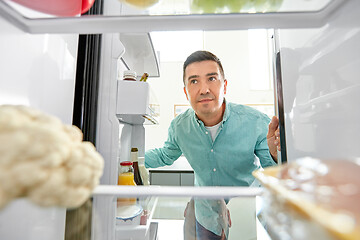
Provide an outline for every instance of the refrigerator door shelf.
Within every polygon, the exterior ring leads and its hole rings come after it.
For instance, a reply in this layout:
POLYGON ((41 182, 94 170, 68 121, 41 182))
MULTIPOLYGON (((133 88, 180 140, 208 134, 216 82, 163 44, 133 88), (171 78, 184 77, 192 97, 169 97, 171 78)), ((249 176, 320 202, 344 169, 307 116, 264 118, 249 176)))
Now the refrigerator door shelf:
MULTIPOLYGON (((138 203, 141 207, 141 210, 145 209, 148 214, 147 216, 147 220, 145 225, 133 224, 127 225, 123 223, 121 223, 117 218, 116 229, 116 240, 125 240, 130 239, 137 240, 152 239, 150 235, 151 235, 151 229, 153 214, 157 205, 158 199, 159 198, 154 196, 152 197, 141 198, 138 203)), ((138 216, 141 217, 143 216, 138 216)))
POLYGON ((148 33, 120 33, 120 41, 124 46, 126 50, 121 57, 125 65, 130 69, 135 71, 139 75, 136 77, 140 78, 145 72, 148 73, 149 77, 160 77, 159 61, 154 49, 150 34, 148 33))
POLYGON ((158 120, 153 117, 150 115, 132 114, 117 114, 117 117, 120 122, 129 124, 134 125, 147 125, 158 124, 158 120))
POLYGON ((116 115, 120 122, 136 125, 151 124, 158 124, 158 120, 160 115, 158 104, 155 102, 150 103, 150 101, 154 101, 155 98, 150 96, 151 93, 149 84, 146 82, 132 81, 128 81, 118 80, 117 98, 116 115))

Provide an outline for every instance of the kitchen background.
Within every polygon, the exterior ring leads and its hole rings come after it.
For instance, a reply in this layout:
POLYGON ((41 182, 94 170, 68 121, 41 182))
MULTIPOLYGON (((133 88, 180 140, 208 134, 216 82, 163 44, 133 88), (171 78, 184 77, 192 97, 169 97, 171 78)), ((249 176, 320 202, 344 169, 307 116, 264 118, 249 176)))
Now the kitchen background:
POLYGON ((167 133, 170 123, 176 115, 190 106, 183 91, 182 71, 183 63, 189 54, 198 50, 208 50, 218 56, 222 62, 228 84, 226 99, 229 101, 252 106, 267 114, 271 117, 274 113, 274 98, 271 59, 271 41, 272 31, 263 29, 239 31, 201 31, 167 32, 153 32, 151 35, 155 50, 158 54, 160 62, 160 78, 150 78, 148 81, 160 106, 160 120, 158 125, 145 125, 145 149, 149 149, 162 146, 167 137, 167 133))
MULTIPOLYGON (((222 62, 228 84, 226 99, 229 101, 252 106, 269 115, 270 119, 274 114, 274 101, 272 59, 272 44, 271 37, 274 31, 262 29, 257 30, 229 31, 191 31, 169 32, 155 32, 151 33, 152 40, 159 59, 160 71, 160 78, 150 78, 148 81, 160 107, 160 119, 158 125, 145 125, 145 150, 162 146, 167 137, 168 127, 175 116, 190 107, 183 91, 182 70, 184 61, 192 52, 204 49, 212 52, 219 57, 222 62)), ((174 198, 168 197, 158 199, 158 207, 155 211, 153 217, 159 224, 158 233, 159 239, 183 239, 182 233, 183 225, 183 215, 189 198, 174 198)), ((256 234, 255 221, 249 221, 255 209, 255 202, 253 198, 242 198, 231 202, 228 209, 242 209, 240 213, 232 216, 232 220, 237 227, 230 230, 233 239, 251 239, 258 234, 258 239, 268 239, 259 230, 256 234)), ((165 185, 184 186, 193 185, 193 175, 192 170, 184 157, 180 157, 172 166, 155 169, 150 169, 151 185, 165 185)))

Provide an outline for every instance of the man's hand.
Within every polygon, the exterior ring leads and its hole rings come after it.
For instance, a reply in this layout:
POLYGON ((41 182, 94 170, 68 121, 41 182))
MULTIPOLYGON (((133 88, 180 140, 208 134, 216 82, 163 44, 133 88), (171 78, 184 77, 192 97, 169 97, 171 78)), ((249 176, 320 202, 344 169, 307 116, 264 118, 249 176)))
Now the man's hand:
POLYGON ((280 150, 280 140, 279 125, 279 121, 277 117, 275 116, 274 115, 269 125, 267 136, 267 141, 270 153, 274 160, 277 162, 277 150, 281 151, 280 150))

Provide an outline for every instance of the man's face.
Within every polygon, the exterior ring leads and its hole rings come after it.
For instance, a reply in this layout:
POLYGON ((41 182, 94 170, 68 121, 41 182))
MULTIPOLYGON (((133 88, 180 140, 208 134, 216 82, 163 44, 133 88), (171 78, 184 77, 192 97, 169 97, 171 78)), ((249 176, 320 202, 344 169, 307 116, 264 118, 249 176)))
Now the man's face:
POLYGON ((221 74, 218 64, 216 62, 209 60, 205 60, 207 61, 195 62, 190 64, 186 67, 185 72, 185 83, 184 92, 192 107, 198 116, 208 116, 218 114, 222 111, 221 105, 222 106, 224 98, 226 91, 227 82, 221 74))

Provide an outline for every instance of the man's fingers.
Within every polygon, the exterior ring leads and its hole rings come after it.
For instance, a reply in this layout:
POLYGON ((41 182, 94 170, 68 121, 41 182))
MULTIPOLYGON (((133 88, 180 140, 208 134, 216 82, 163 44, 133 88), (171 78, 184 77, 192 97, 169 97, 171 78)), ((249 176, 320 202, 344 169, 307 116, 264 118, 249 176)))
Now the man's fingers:
POLYGON ((271 137, 275 136, 275 131, 277 130, 279 123, 278 118, 275 116, 273 116, 269 125, 268 132, 268 138, 271 137))
POLYGON ((228 224, 230 228, 232 225, 231 216, 230 218, 230 213, 229 209, 227 209, 228 217, 228 224))

